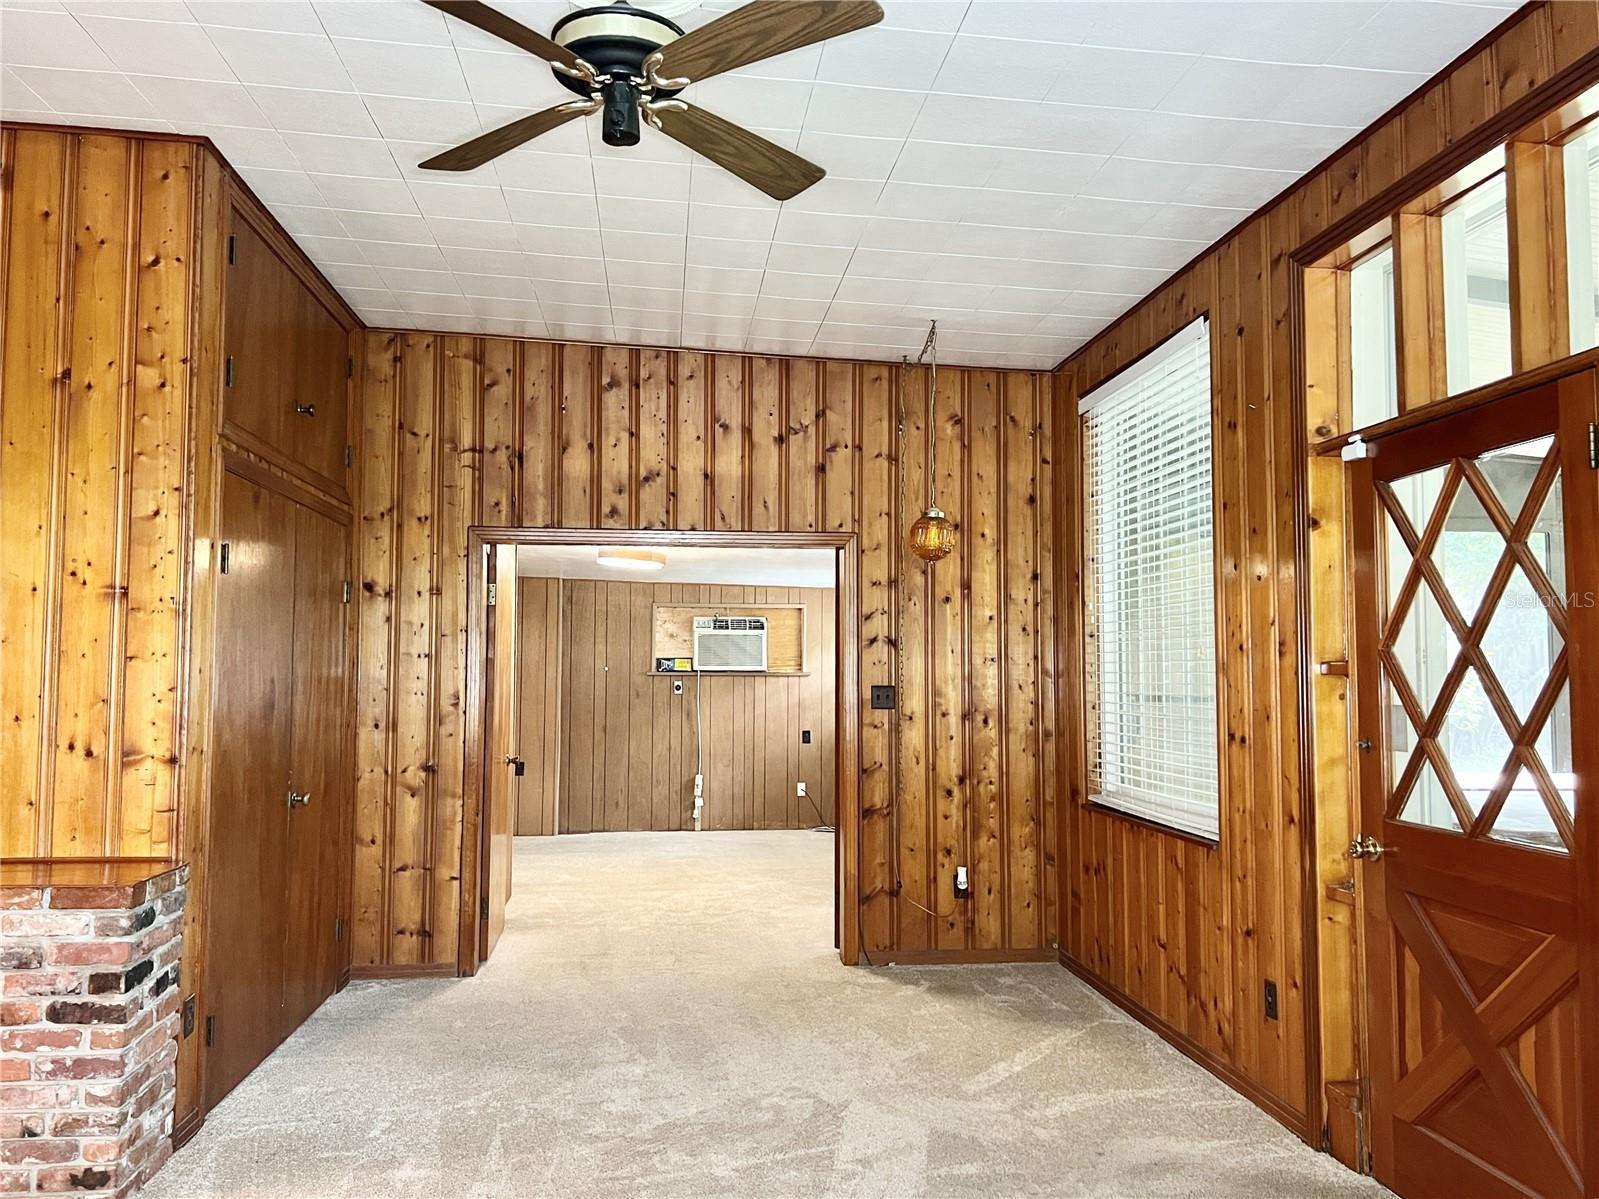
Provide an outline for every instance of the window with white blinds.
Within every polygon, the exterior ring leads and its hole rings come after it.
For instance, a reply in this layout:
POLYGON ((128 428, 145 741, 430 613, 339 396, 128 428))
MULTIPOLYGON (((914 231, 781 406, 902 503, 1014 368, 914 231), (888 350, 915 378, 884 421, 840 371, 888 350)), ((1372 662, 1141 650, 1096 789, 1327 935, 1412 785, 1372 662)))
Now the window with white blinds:
POLYGON ((1090 793, 1095 802, 1202 837, 1217 840, 1219 829, 1217 702, 1211 434, 1211 380, 1208 321, 1201 319, 1081 401, 1084 427, 1086 677, 1090 793))

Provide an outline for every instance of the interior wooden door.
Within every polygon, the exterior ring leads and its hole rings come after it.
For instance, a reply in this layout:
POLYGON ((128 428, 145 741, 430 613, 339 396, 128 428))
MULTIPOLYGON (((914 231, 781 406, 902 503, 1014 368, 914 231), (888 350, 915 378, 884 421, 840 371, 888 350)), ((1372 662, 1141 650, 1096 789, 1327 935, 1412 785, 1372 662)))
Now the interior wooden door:
POLYGON ((488 679, 490 707, 486 741, 486 773, 484 902, 486 908, 482 922, 481 959, 487 961, 502 933, 511 889, 513 823, 520 757, 517 695, 519 690, 519 651, 518 586, 515 545, 493 546, 489 556, 490 579, 495 589, 495 604, 490 611, 489 630, 490 658, 488 679))
POLYGON ((1350 849, 1360 862, 1368 1002, 1371 1138, 1374 1174, 1402 1196, 1590 1196, 1599 1191, 1599 1022, 1596 1018, 1595 900, 1599 864, 1594 787, 1599 720, 1595 597, 1599 594, 1599 482, 1590 457, 1595 401, 1593 375, 1587 373, 1378 441, 1353 478, 1362 836, 1350 849))
POLYGON ((517 836, 545 836, 557 833, 557 815, 562 712, 561 679, 561 579, 552 578, 521 578, 518 586, 519 623, 520 693, 517 706, 520 731, 518 754, 525 760, 525 771, 518 781, 515 809, 515 830, 517 836))
POLYGON ((208 832, 205 1093, 208 1108, 220 1100, 283 1039, 284 902, 292 681, 293 607, 288 598, 294 583, 295 533, 294 505, 288 499, 229 473, 224 477, 219 554, 227 557, 218 579, 211 807, 208 832))
POLYGON ((341 972, 340 920, 344 913, 344 865, 349 856, 344 817, 350 798, 352 762, 346 714, 349 710, 345 590, 349 527, 309 507, 294 507, 296 552, 292 595, 282 597, 294 610, 293 707, 289 789, 284 998, 285 1034, 299 1025, 336 989, 341 972))

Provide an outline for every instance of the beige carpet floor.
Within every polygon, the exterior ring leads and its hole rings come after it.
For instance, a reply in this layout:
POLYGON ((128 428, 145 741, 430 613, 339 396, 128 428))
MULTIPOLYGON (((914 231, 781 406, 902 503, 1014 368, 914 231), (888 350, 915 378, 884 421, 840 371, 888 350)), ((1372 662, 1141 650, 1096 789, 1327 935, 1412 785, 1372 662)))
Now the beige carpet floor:
POLYGON ((515 894, 500 949, 475 979, 355 984, 337 996, 220 1105, 146 1192, 150 1199, 621 1196, 877 1197, 946 1196, 1378 1196, 1387 1192, 1299 1142, 1281 1126, 1054 965, 865 969, 841 967, 831 946, 831 838, 812 832, 596 835, 517 841, 515 894))

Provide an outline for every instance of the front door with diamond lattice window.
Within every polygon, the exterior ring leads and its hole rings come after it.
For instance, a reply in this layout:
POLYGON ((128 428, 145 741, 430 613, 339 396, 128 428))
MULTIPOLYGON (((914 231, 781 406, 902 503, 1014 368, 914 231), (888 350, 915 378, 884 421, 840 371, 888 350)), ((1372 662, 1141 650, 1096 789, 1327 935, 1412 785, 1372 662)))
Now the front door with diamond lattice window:
POLYGON ((1599 984, 1599 825, 1594 789, 1599 760, 1599 473, 1591 467, 1591 429, 1596 417, 1594 375, 1586 372, 1378 440, 1351 469, 1362 837, 1350 849, 1361 860, 1372 1158, 1375 1175, 1404 1196, 1599 1195, 1599 984))

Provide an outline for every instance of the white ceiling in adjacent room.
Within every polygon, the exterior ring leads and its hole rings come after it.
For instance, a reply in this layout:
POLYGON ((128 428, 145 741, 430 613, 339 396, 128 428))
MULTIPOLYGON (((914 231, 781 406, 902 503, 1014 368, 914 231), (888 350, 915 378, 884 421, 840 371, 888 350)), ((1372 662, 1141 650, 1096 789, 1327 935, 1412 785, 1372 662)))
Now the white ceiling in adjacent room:
MULTIPOLYGON (((541 61, 415 0, 0 0, 0 108, 7 119, 207 134, 370 325, 892 360, 920 348, 927 319, 939 319, 943 357, 967 364, 1049 368, 1505 18, 1516 4, 1415 1, 1060 3, 1037 0, 890 0, 882 24, 694 85, 684 97, 799 152, 827 169, 824 181, 781 205, 651 129, 631 150, 603 146, 597 116, 573 122, 467 175, 420 172, 417 162, 519 116, 570 99, 541 61)), ((543 33, 574 6, 554 0, 507 0, 495 6, 543 33)), ((737 5, 718 1, 674 18, 690 29, 737 5)))
POLYGON ((754 586, 832 588, 835 576, 835 551, 825 548, 749 548, 689 546, 652 548, 666 557, 662 569, 645 571, 603 566, 597 560, 601 547, 593 545, 530 545, 517 548, 517 568, 520 576, 653 583, 693 583, 754 586))

